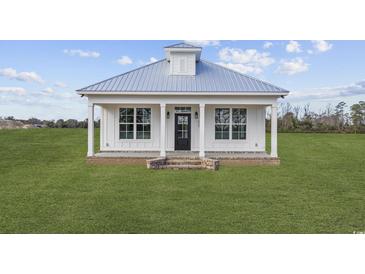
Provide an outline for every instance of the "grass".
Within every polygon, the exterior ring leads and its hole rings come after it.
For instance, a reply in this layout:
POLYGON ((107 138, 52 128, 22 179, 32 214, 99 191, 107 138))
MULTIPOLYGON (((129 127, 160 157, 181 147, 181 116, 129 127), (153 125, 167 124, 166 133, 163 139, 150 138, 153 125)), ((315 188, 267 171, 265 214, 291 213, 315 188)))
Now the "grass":
POLYGON ((31 129, 27 130, 0 130, 0 233, 349 233, 365 231, 365 135, 325 134, 279 134, 279 153, 282 161, 280 167, 222 167, 218 172, 206 171, 177 171, 165 170, 159 171, 147 170, 145 166, 92 166, 85 163, 87 131, 83 129, 31 129))

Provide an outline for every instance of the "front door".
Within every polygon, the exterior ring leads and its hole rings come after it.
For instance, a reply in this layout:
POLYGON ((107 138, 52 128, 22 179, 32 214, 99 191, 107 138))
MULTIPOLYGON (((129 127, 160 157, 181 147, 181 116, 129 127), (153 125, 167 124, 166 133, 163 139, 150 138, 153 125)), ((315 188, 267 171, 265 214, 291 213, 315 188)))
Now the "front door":
POLYGON ((191 114, 182 114, 179 113, 175 114, 175 150, 191 150, 191 114))

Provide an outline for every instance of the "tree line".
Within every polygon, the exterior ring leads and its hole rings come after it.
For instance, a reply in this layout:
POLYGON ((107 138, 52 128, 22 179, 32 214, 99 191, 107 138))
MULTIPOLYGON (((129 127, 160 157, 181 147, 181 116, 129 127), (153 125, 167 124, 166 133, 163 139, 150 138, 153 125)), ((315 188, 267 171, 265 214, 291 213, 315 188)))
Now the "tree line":
MULTIPOLYGON (((279 104, 278 111, 278 130, 281 132, 337 132, 360 133, 365 133, 365 101, 361 101, 348 107, 345 102, 341 102, 334 106, 330 104, 326 106, 325 110, 316 112, 312 111, 309 104, 302 107, 290 104, 291 103, 279 104)), ((24 124, 32 125, 34 127, 63 128, 87 128, 88 120, 79 121, 75 119, 71 119, 65 120, 61 119, 55 120, 41 120, 36 118, 32 118, 25 120, 16 119, 12 116, 0 117, 0 120, 20 121, 24 124)), ((270 131, 270 113, 266 120, 266 127, 267 131, 270 131)), ((96 128, 100 127, 100 119, 93 122, 96 128)))
MULTIPOLYGON (((51 120, 43 120, 36 118, 32 118, 24 120, 20 119, 16 119, 12 116, 7 116, 9 117, 0 117, 0 120, 15 121, 19 121, 25 124, 31 125, 35 127, 59 128, 87 128, 88 124, 88 119, 87 119, 80 121, 73 119, 63 120, 65 119, 51 120)), ((96 128, 100 127, 100 119, 94 121, 94 125, 96 128)))
MULTIPOLYGON (((310 104, 307 104, 303 107, 290 104, 291 103, 281 104, 278 107, 278 130, 281 132, 331 132, 354 133, 365 133, 365 101, 361 101, 350 106, 349 106, 344 102, 340 102, 334 106, 328 104, 324 110, 316 112, 310 109, 310 104)), ((270 117, 267 117, 266 122, 267 130, 270 131, 270 117)))

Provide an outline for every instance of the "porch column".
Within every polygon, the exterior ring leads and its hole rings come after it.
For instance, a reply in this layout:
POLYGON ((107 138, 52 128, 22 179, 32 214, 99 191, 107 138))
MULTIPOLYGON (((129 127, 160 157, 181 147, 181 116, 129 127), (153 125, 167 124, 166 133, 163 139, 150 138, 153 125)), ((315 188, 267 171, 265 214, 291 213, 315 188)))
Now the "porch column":
POLYGON ((200 129, 199 132, 199 157, 205 157, 205 104, 200 104, 199 107, 200 107, 199 124, 200 129))
POLYGON ((88 149, 87 156, 90 157, 94 156, 94 105, 93 103, 89 103, 88 106, 88 149))
POLYGON ((271 107, 271 157, 278 157, 277 150, 277 106, 273 104, 271 107))
POLYGON ((166 157, 166 104, 162 103, 160 105, 160 156, 162 157, 166 157))

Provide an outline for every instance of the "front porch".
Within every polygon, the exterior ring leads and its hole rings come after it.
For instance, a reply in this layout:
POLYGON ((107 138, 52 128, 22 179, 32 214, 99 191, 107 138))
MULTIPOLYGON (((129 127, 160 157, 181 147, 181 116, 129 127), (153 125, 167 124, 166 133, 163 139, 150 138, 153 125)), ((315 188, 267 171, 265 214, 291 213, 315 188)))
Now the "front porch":
POLYGON ((88 158, 106 158, 147 159, 159 157, 196 158, 208 158, 226 160, 260 160, 273 160, 278 161, 277 148, 277 112, 276 101, 267 98, 263 100, 253 99, 235 100, 224 98, 215 99, 203 98, 208 103, 193 103, 186 99, 174 98, 175 103, 169 102, 156 104, 155 100, 137 97, 130 101, 121 102, 117 104, 112 104, 108 101, 89 100, 88 133, 88 158), (94 105, 102 107, 100 138, 100 152, 94 153, 94 105), (148 120, 149 131, 146 139, 140 139, 136 112, 147 109, 150 116, 148 120), (237 132, 233 132, 233 110, 244 110, 244 137, 237 139, 237 132), (134 116, 131 123, 132 129, 130 135, 121 135, 121 122, 120 117, 122 109, 130 109, 134 116), (229 130, 227 134, 223 133, 217 137, 217 109, 227 109, 229 118, 227 126, 229 130), (271 107, 271 150, 269 155, 265 150, 265 119, 266 107, 271 107), (188 139, 188 146, 182 150, 177 149, 177 140, 185 134, 188 139), (189 123, 183 127, 178 128, 179 116, 188 116, 180 121, 189 123), (181 108, 188 108, 188 112, 181 113, 181 108))

